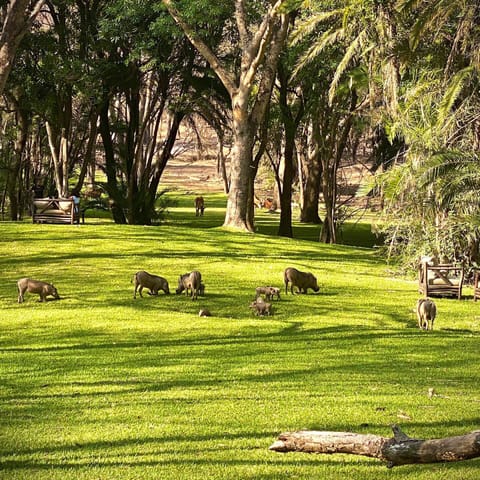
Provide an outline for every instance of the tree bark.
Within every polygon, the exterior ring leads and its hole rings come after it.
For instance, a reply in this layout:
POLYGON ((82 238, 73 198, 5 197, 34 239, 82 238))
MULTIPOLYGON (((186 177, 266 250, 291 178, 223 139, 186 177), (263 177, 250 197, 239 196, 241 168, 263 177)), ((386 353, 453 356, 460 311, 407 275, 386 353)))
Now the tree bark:
POLYGON ((287 452, 322 453, 326 454, 343 453, 377 458, 386 463, 388 468, 400 465, 463 461, 463 460, 480 457, 480 430, 464 435, 439 439, 423 440, 410 438, 395 425, 391 427, 395 437, 391 438, 368 434, 359 434, 347 432, 312 431, 301 431, 289 433, 282 433, 270 447, 270 451, 287 452))
POLYGON ((304 162, 303 166, 304 170, 304 176, 303 191, 300 216, 300 222, 305 223, 322 224, 319 214, 319 199, 322 174, 322 164, 320 160, 320 126, 318 121, 311 119, 307 135, 308 135, 307 144, 303 149, 304 153, 304 162))
POLYGON ((12 67, 14 59, 18 46, 45 2, 45 0, 40 0, 34 3, 33 9, 29 13, 29 7, 31 4, 31 0, 10 0, 2 27, 0 38, 0 94, 4 92, 5 85, 12 67))
POLYGON ((22 199, 25 188, 22 184, 22 165, 24 162, 25 153, 30 125, 30 118, 26 109, 22 107, 21 94, 17 95, 13 94, 6 95, 13 106, 15 110, 16 126, 16 138, 14 144, 12 161, 7 170, 6 182, 6 191, 9 199, 10 207, 10 219, 13 221, 21 220, 23 212, 23 204, 22 199))
POLYGON ((120 190, 117 184, 116 173, 117 169, 116 167, 115 152, 110 125, 109 116, 109 104, 110 100, 109 95, 105 93, 101 104, 99 129, 104 148, 105 156, 105 171, 107 178, 106 188, 110 198, 112 200, 111 209, 114 222, 118 224, 126 224, 126 219, 124 209, 124 199, 120 190))

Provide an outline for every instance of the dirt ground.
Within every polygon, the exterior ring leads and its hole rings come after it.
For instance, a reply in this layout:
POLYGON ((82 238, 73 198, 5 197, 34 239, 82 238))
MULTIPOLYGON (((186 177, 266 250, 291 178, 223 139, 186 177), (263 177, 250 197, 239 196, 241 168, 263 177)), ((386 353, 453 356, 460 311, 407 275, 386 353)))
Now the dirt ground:
POLYGON ((161 183, 163 187, 182 189, 195 194, 208 193, 220 193, 224 191, 222 178, 217 173, 216 160, 206 156, 205 158, 199 159, 188 157, 178 157, 170 159, 162 176, 161 183))

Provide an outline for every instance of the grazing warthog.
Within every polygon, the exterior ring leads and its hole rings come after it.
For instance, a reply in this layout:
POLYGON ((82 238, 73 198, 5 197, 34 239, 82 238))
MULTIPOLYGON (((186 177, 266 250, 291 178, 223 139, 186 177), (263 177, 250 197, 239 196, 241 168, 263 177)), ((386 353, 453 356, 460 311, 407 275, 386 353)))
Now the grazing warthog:
POLYGON ((268 301, 272 300, 275 296, 279 299, 280 299, 280 289, 275 287, 265 286, 267 287, 257 287, 256 290, 256 298, 258 298, 261 294, 265 295, 265 299, 268 301))
POLYGON ((427 330, 433 330, 433 325, 436 315, 436 305, 431 299, 427 298, 422 298, 417 301, 416 310, 418 321, 418 325, 420 329, 427 330))
POLYGON ((258 297, 257 299, 250 304, 250 308, 254 311, 255 315, 259 316, 270 315, 272 314, 271 305, 271 303, 268 303, 264 301, 262 297, 258 297))
POLYGON ((200 309, 199 314, 200 317, 210 317, 212 316, 211 312, 207 309, 200 309))
MULTIPOLYGON (((192 271, 192 272, 181 275, 178 280, 178 288, 176 289, 176 293, 179 294, 185 290, 187 296, 191 291, 192 300, 196 300, 201 289, 202 289, 201 274, 199 271, 192 271)), ((203 289, 204 292, 204 286, 203 289)))
POLYGON ((205 209, 204 202, 204 198, 201 196, 199 196, 195 198, 195 204, 196 216, 203 216, 204 210, 205 209))
POLYGON ((18 295, 18 303, 22 303, 24 300, 24 293, 26 292, 39 294, 41 302, 45 302, 47 296, 52 296, 56 299, 60 299, 57 289, 51 284, 41 281, 34 280, 29 278, 23 278, 17 281, 18 295))
POLYGON ((137 271, 134 275, 132 280, 134 284, 134 294, 133 298, 136 299, 137 288, 141 298, 143 297, 142 292, 143 288, 149 289, 149 295, 158 295, 159 290, 161 290, 166 294, 170 294, 168 283, 166 279, 162 277, 155 275, 150 274, 145 271, 137 271))
POLYGON ((307 293, 308 288, 310 288, 317 293, 319 290, 316 277, 310 272, 302 272, 294 268, 290 267, 285 270, 284 275, 285 291, 287 295, 288 291, 288 287, 289 281, 291 284, 291 293, 294 294, 294 286, 298 287, 298 293, 307 293))

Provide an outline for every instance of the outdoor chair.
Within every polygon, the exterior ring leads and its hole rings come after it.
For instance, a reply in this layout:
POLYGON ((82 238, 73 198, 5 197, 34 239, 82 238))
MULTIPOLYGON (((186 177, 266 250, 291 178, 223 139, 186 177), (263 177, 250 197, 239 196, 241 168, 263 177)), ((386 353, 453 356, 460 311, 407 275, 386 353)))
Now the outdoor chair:
POLYGON ((462 290, 464 278, 464 269, 463 265, 447 264, 433 264, 427 261, 421 261, 419 268, 419 292, 426 297, 456 297, 461 300, 462 294, 462 290))

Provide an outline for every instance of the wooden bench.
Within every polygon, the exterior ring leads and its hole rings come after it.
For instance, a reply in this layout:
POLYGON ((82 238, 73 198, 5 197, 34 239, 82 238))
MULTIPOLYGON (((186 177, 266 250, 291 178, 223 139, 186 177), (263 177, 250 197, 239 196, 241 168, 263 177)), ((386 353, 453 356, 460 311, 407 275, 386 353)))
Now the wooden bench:
POLYGON ((33 200, 32 209, 32 217, 33 223, 47 223, 70 224, 79 223, 80 215, 79 209, 74 204, 73 199, 65 198, 37 198, 33 200))
POLYGON ((419 267, 419 292, 426 297, 434 296, 443 297, 456 297, 461 300, 464 277, 464 269, 462 265, 445 264, 433 265, 427 262, 422 262, 419 267))

